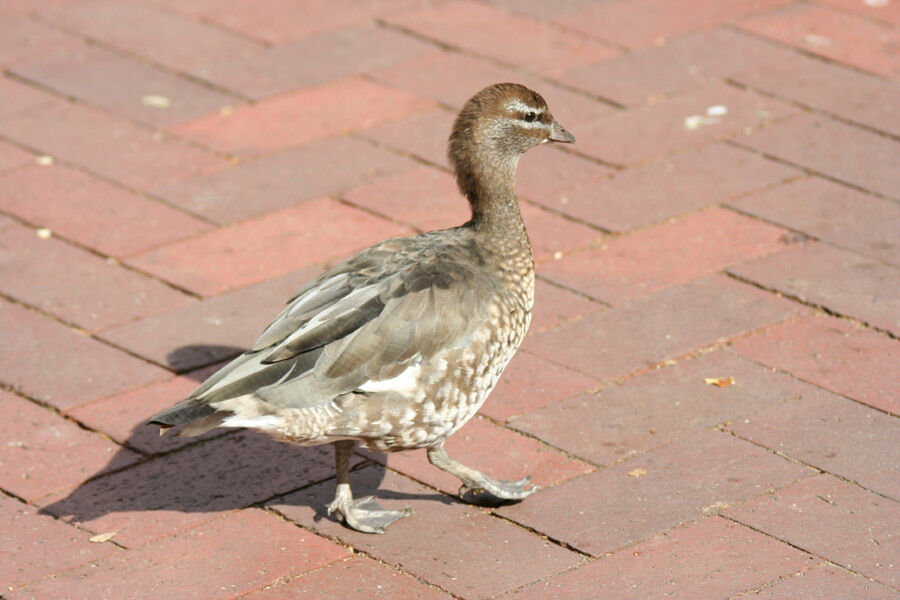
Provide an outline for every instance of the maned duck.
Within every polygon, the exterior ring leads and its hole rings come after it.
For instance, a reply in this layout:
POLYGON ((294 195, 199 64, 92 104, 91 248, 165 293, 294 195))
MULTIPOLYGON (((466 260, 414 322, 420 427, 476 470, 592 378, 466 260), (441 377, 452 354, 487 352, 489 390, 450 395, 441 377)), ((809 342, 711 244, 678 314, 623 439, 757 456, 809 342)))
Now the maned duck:
POLYGON ((150 419, 164 428, 183 425, 178 435, 196 436, 216 427, 250 427, 299 445, 334 444, 338 487, 327 512, 338 514, 349 527, 364 532, 383 533, 385 527, 409 512, 383 509, 370 497, 353 501, 349 481, 349 460, 356 444, 381 452, 426 448, 430 463, 462 479, 461 496, 467 489, 497 500, 519 500, 536 491, 528 478, 513 482, 495 480, 452 459, 442 444, 477 412, 525 336, 533 307, 534 275, 532 249, 517 203, 514 178, 518 160, 529 148, 549 141, 573 142, 575 138, 554 119, 541 96, 520 84, 502 83, 485 88, 467 102, 456 119, 448 144, 460 191, 471 203, 472 219, 458 227, 380 242, 333 268, 300 290, 250 349, 206 380, 190 397, 150 419))

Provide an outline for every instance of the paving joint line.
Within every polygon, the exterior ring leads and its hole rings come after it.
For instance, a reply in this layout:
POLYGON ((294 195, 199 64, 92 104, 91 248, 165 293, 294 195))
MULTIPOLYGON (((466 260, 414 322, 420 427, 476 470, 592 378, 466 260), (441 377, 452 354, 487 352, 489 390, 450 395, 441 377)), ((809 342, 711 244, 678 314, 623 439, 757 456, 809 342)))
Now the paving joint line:
MULTIPOLYGON (((853 479, 835 472, 829 471, 822 467, 818 467, 801 459, 792 456, 783 451, 770 448, 761 443, 739 434, 729 429, 720 426, 716 426, 723 432, 767 451, 779 457, 789 461, 808 468, 816 472, 809 476, 827 475, 878 496, 884 499, 894 503, 900 504, 900 500, 866 486, 853 479)), ((789 402, 793 399, 787 399, 783 402, 789 402)))
MULTIPOLYGON (((5 71, 5 75, 23 84, 41 89, 55 97, 90 111, 96 112, 117 121, 127 123, 151 136, 154 141, 164 141, 176 143, 202 152, 220 159, 229 164, 233 165, 251 161, 266 156, 263 154, 244 157, 230 154, 173 133, 170 129, 191 122, 197 119, 206 117, 216 113, 211 113, 169 125, 165 127, 159 127, 99 105, 92 104, 86 100, 77 96, 70 96, 32 80, 17 74, 5 71)), ((20 114, 36 113, 42 111, 44 107, 39 106, 29 109, 20 114)), ((16 144, 21 147, 30 148, 24 144, 16 144)), ((1 134, 0 139, 10 139, 1 134)), ((41 150, 37 154, 45 154, 41 150)), ((248 106, 255 103, 247 102, 248 106)), ((193 177, 203 176, 200 174, 193 177)))
POLYGON ((746 91, 750 92, 782 102, 789 104, 802 109, 810 113, 821 115, 830 119, 841 122, 847 125, 859 128, 880 136, 885 137, 893 141, 900 141, 900 135, 878 129, 872 126, 856 120, 831 112, 826 109, 814 106, 791 98, 786 96, 781 96, 776 93, 744 83, 736 79, 730 78, 724 79, 728 84, 746 91))
MULTIPOLYGON (((240 600, 245 597, 260 592, 278 588, 304 578, 309 575, 322 571, 334 565, 345 563, 354 560, 354 553, 352 547, 345 546, 349 553, 349 555, 331 561, 302 572, 291 575, 284 575, 251 591, 229 600, 240 600)), ((280 513, 263 510, 267 513, 281 520, 286 521, 293 525, 297 526, 297 523, 286 519, 280 513)), ((309 531, 304 528, 300 527, 303 531, 309 531)), ((314 533, 317 537, 321 537, 314 533)))
POLYGON ((726 23, 721 26, 734 32, 760 41, 772 46, 787 50, 821 62, 848 69, 855 72, 873 77, 890 83, 894 82, 889 77, 875 71, 870 71, 853 64, 843 62, 833 58, 807 50, 801 47, 745 29, 733 23, 726 23))
MULTIPOLYGON (((482 5, 502 11, 509 15, 522 17, 558 32, 579 37, 584 41, 598 41, 622 53, 631 50, 627 46, 574 29, 556 21, 556 17, 539 18, 524 12, 515 11, 513 7, 494 3, 484 0, 476 0, 482 5)), ((577 8, 568 13, 570 15, 580 12, 577 8)))
POLYGON ((900 203, 900 199, 892 197, 877 191, 870 189, 861 186, 817 170, 799 163, 796 163, 765 151, 761 151, 751 146, 742 143, 736 139, 725 139, 725 143, 738 148, 752 152, 764 158, 799 170, 809 175, 817 176, 837 184, 874 196, 896 203, 900 203))
POLYGON ((139 54, 109 43, 72 28, 67 25, 50 20, 35 14, 32 18, 46 26, 81 39, 86 46, 100 48, 120 57, 129 59, 155 68, 168 74, 191 82, 206 89, 227 95, 248 103, 253 103, 253 99, 238 91, 223 87, 188 72, 175 69, 161 63, 154 61, 150 55, 139 54))
MULTIPOLYGON (((545 486, 540 486, 540 489, 551 489, 573 480, 576 477, 590 474, 604 468, 570 452, 559 448, 548 443, 531 433, 519 430, 481 413, 476 413, 475 417, 506 430, 519 437, 536 441, 540 447, 549 452, 562 454, 572 461, 591 468, 591 470, 545 486)), ((575 394, 571 396, 554 402, 561 402, 583 394, 575 394)))
MULTIPOLYGON (((423 166, 435 168, 445 173, 453 175, 453 171, 445 165, 433 162, 426 158, 393 145, 375 140, 365 135, 365 130, 355 130, 346 135, 351 138, 366 142, 374 147, 386 150, 394 154, 421 164, 423 166)), ((617 235, 616 233, 597 225, 577 218, 526 196, 518 196, 519 200, 574 223, 591 228, 605 235, 617 235)), ((358 205, 342 196, 353 189, 353 188, 334 193, 341 198, 336 198, 350 205, 392 222, 410 226, 412 224, 394 219, 371 208, 358 205)), ((586 157, 581 158, 591 158, 592 162, 606 166, 612 166, 593 157, 586 157)), ((612 177, 612 173, 607 176, 599 178, 598 181, 612 177)), ((575 154, 564 149, 560 149, 570 154, 575 154)), ((417 232, 425 231, 414 227, 417 232)), ((380 84, 380 80, 372 80, 380 84)), ((461 194, 459 199, 464 200, 461 194)))
POLYGON ((719 515, 734 523, 794 548, 794 549, 819 559, 824 562, 834 564, 847 571, 855 575, 863 577, 868 580, 874 581, 895 591, 900 591, 900 589, 891 586, 878 579, 873 578, 859 571, 854 570, 848 566, 832 560, 821 554, 806 549, 776 535, 767 532, 754 526, 726 515, 719 515))
POLYGON ((275 45, 271 42, 262 38, 255 37, 247 32, 229 27, 221 23, 212 20, 201 14, 183 13, 172 8, 168 5, 151 0, 150 1, 152 5, 166 13, 178 16, 184 17, 185 19, 197 21, 220 31, 260 45, 264 48, 269 48, 275 45))
POLYGON ((465 599, 412 573, 404 570, 397 566, 384 561, 368 551, 359 548, 343 540, 335 535, 330 534, 320 530, 314 526, 306 526, 292 519, 288 516, 272 506, 267 506, 262 509, 271 513, 303 530, 308 531, 317 536, 325 539, 344 547, 354 555, 363 556, 378 563, 411 577, 415 580, 445 593, 458 600, 463 600, 465 599))
MULTIPOLYGON (((54 163, 58 163, 68 168, 85 174, 117 188, 135 195, 160 204, 214 226, 220 225, 201 214, 194 213, 176 204, 171 203, 164 198, 147 191, 132 187, 120 181, 59 156, 49 155, 54 159, 54 163)), ((29 153, 40 155, 47 155, 44 151, 36 147, 28 145, 0 133, 0 140, 10 145, 21 149, 29 153)), ((14 115, 19 116, 41 111, 43 107, 38 106, 14 115)), ((3 172, 4 173, 19 171, 31 164, 15 167, 3 172)), ((71 103, 79 106, 78 102, 73 101, 71 103)))
MULTIPOLYGON (((396 24, 382 18, 378 18, 374 21, 378 26, 396 31, 403 34, 438 47, 442 51, 456 53, 483 61, 505 69, 510 70, 517 74, 527 75, 569 92, 605 105, 618 110, 623 110, 628 107, 611 99, 596 95, 558 80, 543 76, 538 72, 526 70, 517 65, 469 50, 466 48, 448 43, 418 32, 403 25, 396 24)), ((587 40, 595 39, 573 30, 573 32, 587 40)))
MULTIPOLYGON (((721 208, 741 215, 763 223, 777 227, 802 237, 791 243, 790 245, 805 243, 812 241, 827 246, 845 251, 861 257, 867 258, 877 262, 884 266, 894 269, 900 269, 898 265, 890 262, 877 256, 870 255, 848 246, 840 244, 796 228, 796 227, 775 221, 763 216, 752 213, 740 208, 726 203, 721 208)), ((770 256, 778 251, 763 256, 770 256)), ((756 258, 762 258, 762 256, 756 258)))
MULTIPOLYGON (((487 506, 466 502, 457 494, 450 494, 437 487, 410 474, 388 465, 386 459, 383 463, 357 451, 355 455, 365 458, 367 462, 356 466, 352 470, 360 470, 373 464, 407 479, 411 480, 428 489, 440 495, 451 499, 455 504, 470 507, 489 517, 509 522, 567 550, 572 550, 579 554, 587 554, 570 546, 564 542, 558 541, 546 534, 497 514, 493 511, 498 507, 487 506)), ((566 480, 568 482, 591 473, 584 473, 566 480)), ((549 489, 556 486, 552 485, 541 489, 549 489)), ((585 462, 582 458, 578 460, 585 462)))
MULTIPOLYGON (((888 22, 875 17, 867 13, 858 12, 836 3, 827 3, 825 8, 865 21, 884 27, 891 29, 898 29, 900 26, 888 22)), ((808 0, 804 0, 804 4, 821 7, 822 5, 814 3, 810 4, 808 0)))
MULTIPOLYGON (((20 389, 5 383, 0 383, 0 389, 4 390, 43 409, 47 410, 65 421, 75 425, 80 429, 95 435, 121 448, 127 445, 119 442, 106 433, 88 426, 79 420, 53 405, 28 395, 20 389)), ((121 472, 145 463, 160 455, 149 454, 136 448, 126 447, 138 454, 141 459, 135 463, 126 465, 100 473, 96 473, 75 486, 78 487, 94 480, 104 478, 121 472)), ((62 491, 69 488, 61 488, 46 493, 38 497, 37 500, 62 491)))
POLYGON ((727 600, 737 600, 746 597, 750 594, 757 594, 765 590, 773 587, 782 581, 796 577, 801 576, 812 569, 828 564, 828 561, 824 559, 815 564, 807 566, 794 573, 790 573, 778 576, 775 579, 761 585, 739 592, 733 596, 729 596, 727 600))
POLYGON ((63 326, 74 333, 94 340, 112 348, 123 352, 146 363, 159 367, 171 373, 176 374, 169 366, 163 365, 152 360, 137 353, 98 336, 94 333, 62 318, 39 307, 24 302, 0 290, 0 298, 25 309, 38 314, 58 324, 63 326))
POLYGON ((727 277, 769 293, 773 293, 779 296, 837 318, 845 319, 854 323, 861 324, 867 328, 877 332, 897 341, 900 337, 890 331, 880 327, 872 325, 866 321, 853 316, 844 314, 817 303, 803 299, 793 294, 771 287, 766 286, 760 283, 727 270, 723 272, 727 277))
POLYGON ((881 413, 893 418, 900 418, 900 414, 895 415, 889 411, 856 399, 844 393, 830 389, 814 381, 808 380, 780 367, 770 364, 765 363, 761 361, 739 353, 731 349, 724 349, 729 352, 743 359, 758 365, 762 367, 779 373, 788 376, 798 382, 809 385, 824 391, 841 397, 854 403, 881 413))
MULTIPOLYGON (((67 245, 82 250, 112 266, 120 267, 139 275, 158 282, 173 290, 177 291, 197 300, 202 300, 203 296, 169 281, 134 266, 124 261, 154 249, 148 248, 135 255, 121 258, 105 254, 94 248, 83 244, 65 235, 60 235, 56 230, 52 230, 52 237, 67 245)), ((40 228, 40 224, 34 223, 4 209, 0 209, 0 215, 5 216, 27 228, 36 229, 40 228)), ((196 237, 209 232, 202 232, 194 236, 190 236, 169 243, 175 243, 196 237)), ((103 331, 123 325, 125 323, 117 323, 98 331, 103 331)), ((138 317, 145 318, 153 315, 149 314, 138 317)), ((165 246, 169 244, 164 243, 155 247, 165 246)), ((0 295, 6 294, 0 291, 0 295)))

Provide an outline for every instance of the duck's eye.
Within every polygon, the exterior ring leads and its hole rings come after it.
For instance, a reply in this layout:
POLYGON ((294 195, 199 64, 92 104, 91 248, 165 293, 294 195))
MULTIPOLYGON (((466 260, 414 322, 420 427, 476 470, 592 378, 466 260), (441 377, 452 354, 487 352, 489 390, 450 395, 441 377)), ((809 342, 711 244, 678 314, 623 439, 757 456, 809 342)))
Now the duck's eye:
POLYGON ((523 119, 527 122, 533 122, 536 118, 536 113, 534 112, 529 112, 524 115, 523 119))

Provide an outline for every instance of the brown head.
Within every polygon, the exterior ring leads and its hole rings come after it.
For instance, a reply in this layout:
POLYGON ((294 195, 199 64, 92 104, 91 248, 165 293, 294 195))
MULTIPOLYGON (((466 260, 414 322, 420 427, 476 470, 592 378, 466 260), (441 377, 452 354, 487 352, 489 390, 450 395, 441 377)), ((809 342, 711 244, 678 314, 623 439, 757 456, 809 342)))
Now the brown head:
POLYGON ((500 83, 489 86, 476 94, 464 105, 456 120, 449 141, 448 155, 456 171, 457 181, 461 191, 469 200, 477 217, 479 203, 485 202, 488 197, 511 192, 514 196, 514 174, 518 160, 528 149, 546 142, 574 143, 574 137, 554 119, 544 99, 537 93, 522 85, 513 83, 500 83))

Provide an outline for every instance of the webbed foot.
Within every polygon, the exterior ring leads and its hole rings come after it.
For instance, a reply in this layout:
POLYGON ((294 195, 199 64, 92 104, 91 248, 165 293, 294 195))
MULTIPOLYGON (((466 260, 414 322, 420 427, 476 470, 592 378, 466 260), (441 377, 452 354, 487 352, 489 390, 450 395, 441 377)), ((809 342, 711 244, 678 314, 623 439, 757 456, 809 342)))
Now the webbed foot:
POLYGON ((495 480, 485 475, 480 473, 481 477, 477 481, 465 482, 460 486, 458 493, 460 498, 470 503, 490 506, 523 499, 540 489, 539 485, 530 485, 531 480, 529 476, 517 481, 495 480))
POLYGON ((368 496, 354 501, 350 495, 349 486, 343 487, 339 484, 335 499, 328 507, 328 514, 337 513, 346 525, 355 530, 366 533, 384 534, 387 526, 399 519, 408 516, 414 512, 410 509, 396 510, 388 510, 381 507, 373 496, 368 496))
POLYGON ((447 454, 442 445, 428 449, 428 459, 435 466, 458 477, 463 483, 458 492, 461 499, 475 504, 494 505, 510 501, 521 500, 541 488, 531 485, 530 476, 517 481, 506 481, 493 479, 477 470, 466 466, 454 460, 447 454))

